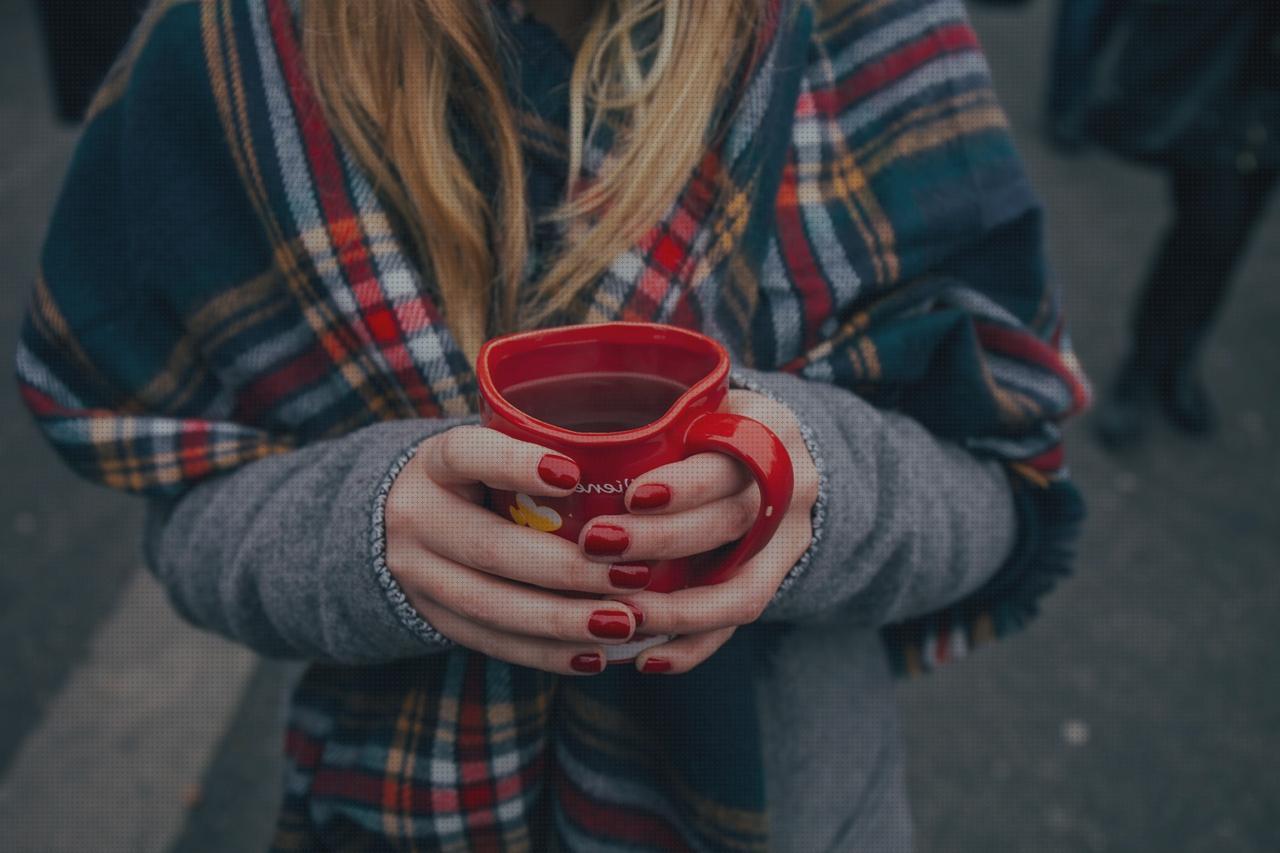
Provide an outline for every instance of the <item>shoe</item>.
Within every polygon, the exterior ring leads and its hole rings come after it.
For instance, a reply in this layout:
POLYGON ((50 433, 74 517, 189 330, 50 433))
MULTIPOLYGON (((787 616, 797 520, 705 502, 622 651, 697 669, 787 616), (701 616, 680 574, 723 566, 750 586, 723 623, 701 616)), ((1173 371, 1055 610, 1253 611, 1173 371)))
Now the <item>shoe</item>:
POLYGON ((1145 435, 1151 413, 1155 408, 1157 395, 1155 377, 1130 358, 1122 368, 1110 392, 1098 408, 1094 421, 1095 432, 1101 444, 1109 450, 1123 450, 1137 445, 1145 435))
POLYGON ((1217 420, 1212 403, 1206 390, 1189 365, 1170 370, 1160 389, 1160 402, 1166 418, 1174 425, 1189 435, 1200 437, 1208 436, 1216 430, 1217 420))

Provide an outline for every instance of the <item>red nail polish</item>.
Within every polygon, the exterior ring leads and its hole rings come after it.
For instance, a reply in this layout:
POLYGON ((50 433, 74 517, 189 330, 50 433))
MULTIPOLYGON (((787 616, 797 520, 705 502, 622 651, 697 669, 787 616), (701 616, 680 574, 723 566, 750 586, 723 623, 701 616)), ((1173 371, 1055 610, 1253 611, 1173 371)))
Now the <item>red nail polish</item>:
POLYGON ((580 469, 574 461, 566 457, 554 454, 546 454, 540 461, 536 471, 543 481, 554 487, 565 489, 572 488, 578 484, 580 477, 580 469))
POLYGON ((651 577, 651 568, 644 564, 615 564, 609 568, 609 579, 613 585, 620 588, 633 590, 642 589, 649 584, 651 577))
POLYGON ((604 639, 626 639, 632 635, 632 619, 625 613, 617 611, 596 611, 591 615, 588 625, 589 632, 594 636, 604 639))
POLYGON ((570 664, 572 669, 578 672, 585 673, 598 673, 602 671, 604 667, 604 662, 600 654, 593 653, 576 655, 572 660, 570 664))
POLYGON ((588 531, 584 542, 586 552, 594 556, 615 556, 625 551, 629 544, 629 537, 625 530, 617 526, 606 524, 594 524, 588 531))
POLYGON ((632 496, 630 504, 631 509, 655 509, 667 505, 671 498, 671 492, 669 488, 662 484, 651 483, 638 486, 632 496))
POLYGON ((646 673, 663 673, 672 670, 672 663, 666 659, 655 657, 649 657, 641 667, 641 672, 646 673))
POLYGON ((635 605, 621 600, 619 603, 624 605, 631 611, 635 618, 636 629, 639 629, 644 623, 644 613, 635 605))

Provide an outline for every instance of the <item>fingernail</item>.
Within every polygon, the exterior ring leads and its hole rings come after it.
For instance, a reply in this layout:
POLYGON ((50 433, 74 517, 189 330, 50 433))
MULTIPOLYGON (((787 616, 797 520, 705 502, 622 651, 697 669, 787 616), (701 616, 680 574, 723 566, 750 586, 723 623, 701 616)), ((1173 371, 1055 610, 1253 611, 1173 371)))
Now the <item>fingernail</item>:
POLYGON ((663 484, 650 483, 637 487, 632 496, 630 507, 634 509, 655 509, 667 505, 671 498, 671 490, 663 484))
POLYGON ((644 564, 615 564, 609 568, 609 579, 613 585, 620 588, 633 590, 642 589, 649 584, 651 577, 651 570, 649 566, 644 564))
POLYGON ((586 673, 598 673, 602 671, 604 667, 604 661, 601 655, 596 653, 576 655, 571 661, 571 668, 577 672, 586 673))
POLYGON ((612 556, 620 554, 627 549, 629 542, 629 537, 625 530, 617 526, 606 524, 595 524, 589 529, 585 539, 585 549, 587 553, 596 556, 612 556))
POLYGON ((537 467, 537 472, 543 481, 554 487, 564 489, 572 488, 578 484, 580 477, 580 469, 574 461, 566 457, 555 454, 548 454, 543 456, 537 467))
POLYGON ((594 636, 604 639, 625 639, 632 635, 632 620, 626 613, 618 611, 595 611, 590 617, 588 625, 589 632, 594 636))
POLYGON ((650 657, 645 661, 640 670, 642 673, 663 673, 672 670, 672 663, 668 660, 656 657, 650 657))
POLYGON ((640 608, 630 602, 620 601, 619 603, 627 607, 632 613, 634 615, 636 627, 638 630, 644 623, 644 615, 640 608))

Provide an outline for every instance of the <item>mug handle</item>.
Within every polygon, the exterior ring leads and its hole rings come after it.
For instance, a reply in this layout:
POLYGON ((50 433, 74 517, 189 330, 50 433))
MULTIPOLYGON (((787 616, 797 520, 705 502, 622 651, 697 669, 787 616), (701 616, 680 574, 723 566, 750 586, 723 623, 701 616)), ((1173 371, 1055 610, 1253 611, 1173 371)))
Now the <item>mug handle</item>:
POLYGON ((755 522, 716 568, 698 576, 699 585, 712 585, 729 579, 743 563, 761 550, 777 530, 791 502, 794 476, 791 459, 781 440, 760 422, 737 414, 711 411, 698 416, 691 422, 684 436, 683 447, 685 458, 703 452, 718 452, 734 457, 749 469, 759 487, 761 502, 755 522))

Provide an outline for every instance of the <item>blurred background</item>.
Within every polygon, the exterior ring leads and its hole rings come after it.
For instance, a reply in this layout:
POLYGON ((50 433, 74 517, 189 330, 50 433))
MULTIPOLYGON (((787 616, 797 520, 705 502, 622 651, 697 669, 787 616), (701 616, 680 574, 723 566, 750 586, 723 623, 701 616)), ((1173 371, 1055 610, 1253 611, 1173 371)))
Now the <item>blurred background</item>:
MULTIPOLYGON (((1280 202, 1263 212, 1212 332, 1200 348, 1199 373, 1218 413, 1215 432, 1194 438, 1156 418, 1141 441, 1112 441, 1123 450, 1103 450, 1087 417, 1068 431, 1069 458, 1091 508, 1074 577, 1047 600, 1043 614, 1025 634, 900 688, 909 738, 911 797, 922 851, 1280 851, 1280 217, 1280 202)), ((42 442, 8 381, 0 389, 0 768, 0 846, 7 850, 234 851, 264 849, 278 802, 281 692, 292 665, 270 662, 181 624, 140 565, 140 503, 74 479, 42 442)), ((1127 317, 1173 213, 1165 176, 1089 147, 1080 150, 1062 124, 1055 145, 1046 137, 1046 76, 1058 4, 1041 2, 973 4, 972 12, 1025 160, 1048 208, 1052 264, 1063 287, 1077 350, 1103 401, 1130 347, 1127 317)), ((77 126, 57 118, 75 105, 55 102, 33 0, 0 0, 0 349, 9 375, 23 306, 50 211, 75 143, 77 126)))

